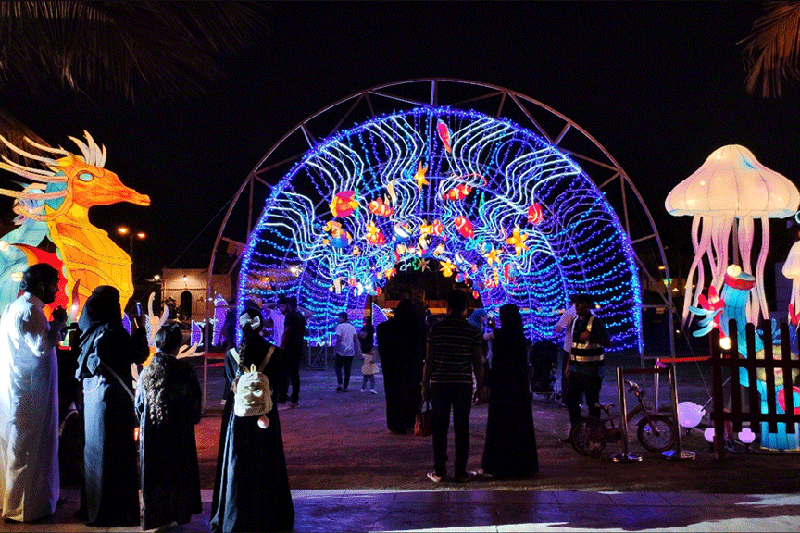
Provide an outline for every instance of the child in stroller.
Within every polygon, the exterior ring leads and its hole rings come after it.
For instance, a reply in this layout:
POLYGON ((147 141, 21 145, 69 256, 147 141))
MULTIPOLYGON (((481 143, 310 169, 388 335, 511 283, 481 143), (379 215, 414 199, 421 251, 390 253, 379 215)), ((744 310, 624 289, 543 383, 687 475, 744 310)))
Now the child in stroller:
POLYGON ((559 400, 560 394, 555 391, 554 386, 556 381, 555 372, 558 356, 558 345, 548 340, 540 340, 533 343, 529 351, 531 392, 534 394, 544 395, 546 400, 559 400))

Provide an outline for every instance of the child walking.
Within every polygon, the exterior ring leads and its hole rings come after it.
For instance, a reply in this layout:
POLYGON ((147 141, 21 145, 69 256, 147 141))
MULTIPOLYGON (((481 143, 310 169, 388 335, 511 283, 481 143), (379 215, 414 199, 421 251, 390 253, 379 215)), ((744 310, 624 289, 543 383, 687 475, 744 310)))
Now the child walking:
POLYGON ((375 387, 375 379, 374 375, 378 372, 378 366, 375 364, 376 360, 374 349, 370 353, 362 353, 362 357, 364 358, 364 362, 361 368, 363 379, 361 391, 366 393, 368 382, 370 385, 369 392, 373 394, 377 394, 375 387))

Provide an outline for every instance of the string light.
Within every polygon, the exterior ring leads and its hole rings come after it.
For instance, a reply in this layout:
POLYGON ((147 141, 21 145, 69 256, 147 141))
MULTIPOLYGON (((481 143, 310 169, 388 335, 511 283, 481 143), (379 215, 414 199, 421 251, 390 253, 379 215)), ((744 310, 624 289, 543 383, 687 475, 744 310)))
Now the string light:
POLYGON ((527 335, 535 340, 553 337, 559 309, 567 308, 570 293, 589 292, 600 306, 595 313, 605 321, 612 338, 612 351, 642 350, 641 321, 641 293, 632 248, 616 214, 589 177, 565 153, 507 119, 489 117, 477 112, 425 106, 376 118, 336 134, 309 150, 272 190, 244 251, 237 301, 240 313, 246 300, 273 301, 283 295, 294 295, 312 314, 308 324, 309 341, 322 342, 334 327, 336 315, 344 309, 359 326, 366 298, 377 293, 394 271, 426 268, 452 274, 479 295, 485 308, 514 302, 521 308, 527 335), (299 267, 290 275, 260 283, 259 273, 292 266, 299 267))

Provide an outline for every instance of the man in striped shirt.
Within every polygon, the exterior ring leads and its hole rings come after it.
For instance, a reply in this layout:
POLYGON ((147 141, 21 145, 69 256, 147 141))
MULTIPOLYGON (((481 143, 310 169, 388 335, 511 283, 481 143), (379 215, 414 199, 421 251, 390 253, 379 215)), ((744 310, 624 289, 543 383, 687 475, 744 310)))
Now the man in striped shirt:
POLYGON ((464 482, 476 477, 476 473, 466 469, 469 452, 469 417, 473 394, 473 371, 478 385, 474 398, 479 402, 485 399, 482 357, 482 332, 466 320, 467 301, 466 292, 454 290, 447 295, 448 316, 430 327, 427 342, 427 353, 423 370, 422 391, 424 399, 430 399, 432 405, 434 470, 427 475, 435 483, 441 482, 446 474, 448 432, 450 421, 450 411, 452 406, 455 438, 455 481, 464 482))

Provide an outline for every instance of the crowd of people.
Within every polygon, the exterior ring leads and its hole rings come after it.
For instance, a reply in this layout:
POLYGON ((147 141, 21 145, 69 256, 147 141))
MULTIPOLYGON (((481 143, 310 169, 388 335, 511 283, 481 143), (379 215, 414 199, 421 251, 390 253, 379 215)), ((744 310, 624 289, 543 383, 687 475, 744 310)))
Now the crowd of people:
MULTIPOLYGON (((66 312, 58 307, 47 320, 44 308, 55 301, 59 278, 57 270, 47 265, 33 265, 23 275, 21 296, 0 316, 0 492, 3 518, 8 522, 37 520, 54 513, 59 494, 58 428, 59 422, 57 345, 68 333, 75 358, 74 377, 81 382, 84 443, 81 503, 77 516, 91 526, 162 528, 188 523, 201 509, 199 473, 194 427, 201 419, 201 390, 192 364, 176 357, 182 337, 178 324, 162 327, 155 337, 156 352, 150 357, 144 327, 129 333, 122 325, 119 292, 110 286, 98 286, 85 303, 77 325, 66 327, 66 312), (132 368, 143 367, 134 392, 132 368)), ((391 318, 374 328, 368 319, 358 331, 341 312, 336 328, 335 365, 338 392, 348 391, 353 360, 358 353, 363 358, 361 391, 376 393, 375 377, 380 362, 386 400, 386 425, 393 434, 411 432, 423 401, 431 403, 433 468, 428 479, 439 484, 448 477, 447 443, 452 411, 455 446, 453 481, 468 482, 480 474, 500 479, 526 478, 539 471, 531 402, 530 349, 519 308, 512 303, 499 307, 499 328, 483 309, 467 317, 467 294, 455 290, 447 295, 447 316, 436 321, 421 314, 410 300, 400 301, 391 318), (480 472, 467 470, 471 405, 489 402, 485 439, 480 472)), ((211 531, 289 531, 295 522, 278 410, 280 403, 299 404, 299 373, 309 313, 288 296, 267 311, 248 305, 238 318, 241 340, 226 351, 224 401, 210 523, 211 531)), ((574 315, 558 326, 566 331, 564 376, 570 376, 565 397, 571 419, 579 417, 582 396, 591 408, 599 395, 605 347, 610 343, 602 321, 590 313, 592 302, 587 295, 574 296, 574 315)))

